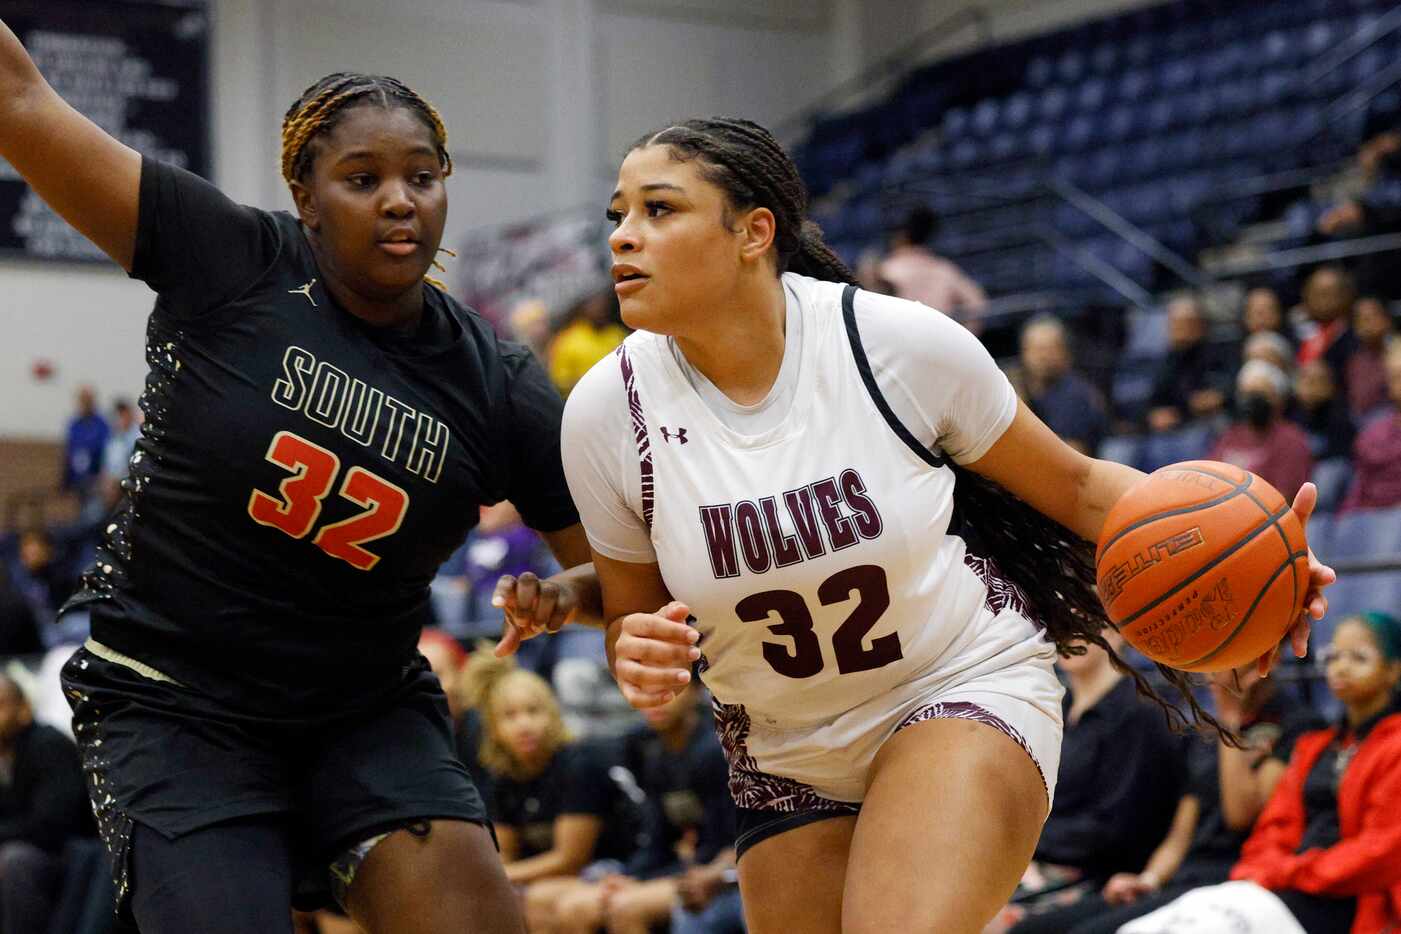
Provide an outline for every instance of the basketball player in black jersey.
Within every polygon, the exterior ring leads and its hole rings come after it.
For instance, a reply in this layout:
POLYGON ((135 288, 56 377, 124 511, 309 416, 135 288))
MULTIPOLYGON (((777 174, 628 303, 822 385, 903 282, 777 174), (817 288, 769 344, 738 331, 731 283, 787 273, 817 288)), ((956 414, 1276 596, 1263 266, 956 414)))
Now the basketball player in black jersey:
MULTIPOLYGON (((433 575, 474 524, 479 505, 510 498, 567 567, 582 566, 590 556, 563 478, 558 444, 561 401, 525 348, 499 342, 483 321, 425 280, 444 228, 449 158, 441 119, 417 94, 393 79, 337 73, 308 88, 284 120, 283 167, 298 216, 238 206, 197 176, 140 156, 73 111, 44 81, 14 34, 0 21, 0 151, 41 197, 158 297, 148 328, 144 426, 118 508, 76 601, 91 610, 92 639, 65 668, 65 684, 103 837, 112 854, 120 904, 147 934, 290 932, 290 904, 313 907, 331 890, 369 932, 523 931, 519 910, 493 847, 480 798, 453 753, 444 696, 415 647, 433 575)), ((529 578, 497 590, 513 617, 506 645, 599 603, 587 565, 545 584, 529 578)))

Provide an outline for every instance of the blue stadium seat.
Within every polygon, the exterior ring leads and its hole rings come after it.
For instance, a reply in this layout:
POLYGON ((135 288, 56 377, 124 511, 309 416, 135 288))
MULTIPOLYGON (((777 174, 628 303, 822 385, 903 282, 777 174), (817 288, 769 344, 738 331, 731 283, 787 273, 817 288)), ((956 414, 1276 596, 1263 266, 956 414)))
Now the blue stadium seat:
POLYGON ((1341 620, 1349 615, 1374 610, 1379 610, 1396 614, 1401 612, 1401 571, 1377 571, 1373 572, 1354 572, 1341 574, 1336 582, 1324 591, 1329 601, 1329 611, 1324 623, 1311 641, 1314 646, 1321 648, 1331 636, 1332 631, 1341 620))
POLYGON ((1093 71, 1101 75, 1112 73, 1118 65, 1120 57, 1118 48, 1113 42, 1105 42, 1096 46, 1090 53, 1090 66, 1093 71))
POLYGON ((1132 69, 1123 72, 1118 79, 1116 90, 1116 95, 1119 100, 1133 104, 1141 104, 1153 91, 1153 77, 1149 71, 1142 69, 1132 69))
POLYGON ((1009 129, 1019 130, 1028 124, 1032 117, 1033 109, 1032 98, 1027 92, 1017 92, 1006 99, 1002 112, 1002 125, 1009 129))
POLYGON ((1102 440, 1096 453, 1099 459, 1111 461, 1132 466, 1138 463, 1138 450, 1142 439, 1138 436, 1125 435, 1108 437, 1102 440))
POLYGON ((1051 83, 1055 72, 1055 66, 1049 57, 1039 56, 1029 61, 1025 74, 1026 84, 1032 87, 1043 87, 1051 83))
POLYGON ((1056 62, 1056 77, 1060 82, 1068 84, 1075 84, 1083 77, 1086 67, 1085 56, 1077 49, 1072 48, 1064 52, 1056 62))
POLYGON ((1346 493, 1352 474, 1351 463, 1348 458, 1332 458, 1315 463, 1311 479, 1318 487, 1318 511, 1331 513, 1337 509, 1346 493))
POLYGON ((1076 94, 1076 107, 1083 111, 1098 111, 1103 107, 1108 96, 1108 84, 1103 78, 1092 77, 1081 83, 1076 94))
POLYGON ((1340 514, 1335 523, 1331 539, 1329 559, 1401 554, 1401 506, 1388 509, 1356 511, 1340 514))
POLYGON ((986 98, 978 103, 973 110, 970 122, 970 128, 973 133, 985 137, 992 134, 997 128, 1001 111, 1001 102, 995 98, 986 98))
POLYGON ((1204 458, 1210 448, 1213 432, 1209 425, 1190 425, 1175 431, 1151 434, 1146 438, 1142 451, 1141 469, 1150 472, 1173 463, 1204 458))
POLYGON ((1060 120, 1065 114, 1070 102, 1070 95, 1066 88, 1059 86, 1055 86, 1044 89, 1039 96, 1036 102, 1036 107, 1040 120, 1050 124, 1060 120))

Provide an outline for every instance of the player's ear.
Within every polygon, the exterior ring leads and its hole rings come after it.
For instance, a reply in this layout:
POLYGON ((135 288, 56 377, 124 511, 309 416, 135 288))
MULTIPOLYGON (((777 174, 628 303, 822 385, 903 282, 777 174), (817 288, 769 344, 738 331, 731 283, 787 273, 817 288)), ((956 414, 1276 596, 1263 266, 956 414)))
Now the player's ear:
POLYGON ((319 231, 319 212, 314 198, 309 188, 299 180, 295 180, 290 183, 291 191, 299 217, 304 226, 313 231, 319 231))
POLYGON ((745 260, 755 261, 767 256, 776 236, 776 220, 771 210, 762 206, 747 212, 739 218, 739 232, 741 236, 740 253, 745 260))

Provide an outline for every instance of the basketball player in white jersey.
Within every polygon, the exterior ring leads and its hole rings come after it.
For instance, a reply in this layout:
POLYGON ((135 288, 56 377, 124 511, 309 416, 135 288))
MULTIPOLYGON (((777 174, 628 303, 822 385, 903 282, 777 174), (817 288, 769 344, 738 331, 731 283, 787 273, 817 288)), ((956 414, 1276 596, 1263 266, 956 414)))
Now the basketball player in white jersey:
MULTIPOLYGON (((1131 468, 1080 456, 1027 411, 982 346, 951 319, 914 303, 858 291, 805 215, 807 197, 791 161, 767 131, 745 120, 696 120, 644 137, 625 158, 611 203, 613 271, 624 320, 639 331, 589 373, 569 397, 563 431, 566 474, 596 556, 615 677, 635 707, 668 700, 694 660, 714 698, 740 818, 740 881, 750 932, 977 932, 1011 894, 1033 850, 1055 788, 1061 733, 1061 689, 1051 667, 1057 652, 1103 640, 1089 549, 1117 497, 1142 475, 1131 468)), ((1309 608, 1292 632, 1295 652, 1306 650, 1309 614, 1321 617, 1332 572, 1314 561, 1309 608)), ((1306 522, 1317 494, 1307 485, 1293 507, 1306 522)), ((1210 720, 1187 695, 1193 718, 1210 720)))

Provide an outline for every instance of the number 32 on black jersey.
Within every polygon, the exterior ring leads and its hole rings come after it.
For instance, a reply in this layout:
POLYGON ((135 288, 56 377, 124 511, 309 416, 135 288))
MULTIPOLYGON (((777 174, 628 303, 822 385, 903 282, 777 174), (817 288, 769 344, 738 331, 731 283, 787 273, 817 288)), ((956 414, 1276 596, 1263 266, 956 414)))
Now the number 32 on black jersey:
MULTIPOLYGON (((264 458, 292 473, 280 484, 277 498, 254 488, 247 507, 250 517, 257 523, 275 528, 295 539, 305 538, 316 524, 326 498, 340 473, 340 460, 335 453, 291 431, 283 430, 274 435, 264 458)), ((325 553, 363 571, 370 571, 381 558, 362 545, 392 535, 400 529, 409 504, 409 495, 403 488, 361 467, 355 465, 345 472, 337 494, 365 509, 351 518, 322 526, 311 541, 325 553)))

